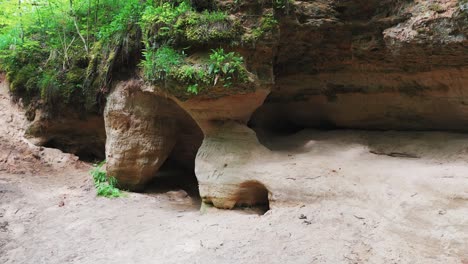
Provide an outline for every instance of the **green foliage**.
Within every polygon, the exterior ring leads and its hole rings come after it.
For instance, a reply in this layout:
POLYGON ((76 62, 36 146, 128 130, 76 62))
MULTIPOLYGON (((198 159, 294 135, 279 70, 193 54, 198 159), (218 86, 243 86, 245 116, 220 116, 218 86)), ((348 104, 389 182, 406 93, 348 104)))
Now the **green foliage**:
POLYGON ((216 85, 219 80, 223 81, 225 87, 231 86, 233 81, 239 81, 244 82, 247 80, 247 76, 245 68, 243 66, 243 58, 237 54, 233 52, 226 53, 222 48, 220 48, 212 51, 211 55, 210 53, 208 74, 214 76, 214 85, 216 85))
POLYGON ((198 94, 198 84, 191 84, 193 85, 189 85, 187 88, 187 91, 190 93, 194 94, 198 94))
POLYGON ((147 49, 165 45, 179 46, 188 45, 200 45, 220 43, 233 44, 240 38, 242 28, 238 22, 234 22, 225 12, 215 11, 210 11, 196 12, 189 3, 191 1, 174 1, 170 2, 158 3, 151 2, 147 5, 143 13, 141 21, 141 26, 144 33, 144 42, 147 49))
POLYGON ((207 86, 210 84, 211 80, 209 73, 208 73, 206 65, 196 65, 186 64, 174 70, 174 72, 171 75, 171 77, 183 83, 190 84, 186 90, 197 95, 199 86, 207 86))
POLYGON ((102 40, 107 40, 113 38, 117 38, 121 35, 131 31, 132 27, 136 24, 139 23, 141 15, 144 9, 142 5, 137 1, 130 1, 122 7, 117 14, 113 19, 111 23, 102 26, 98 33, 98 38, 102 40))
POLYGON ((201 13, 191 12, 180 18, 179 18, 175 26, 175 32, 179 34, 181 41, 191 44, 216 43, 220 43, 233 44, 239 39, 242 32, 242 28, 238 22, 237 23, 233 21, 223 12, 211 12, 205 11, 201 13))
POLYGON ((149 3, 146 7, 143 13, 142 18, 142 23, 144 27, 148 27, 153 25, 157 25, 168 26, 173 25, 176 21, 178 17, 187 12, 192 11, 192 8, 188 1, 179 1, 179 3, 171 3, 167 2, 161 3, 154 3, 153 1, 149 1, 149 3))
POLYGON ((166 75, 170 74, 178 67, 182 64, 184 59, 184 55, 171 48, 167 46, 163 46, 155 51, 150 49, 143 52, 144 58, 141 64, 143 68, 144 72, 145 79, 151 82, 160 81, 165 79, 166 75))
POLYGON ((91 102, 89 107, 94 107, 96 94, 103 91, 110 79, 110 72, 115 64, 117 55, 123 56, 128 54, 128 45, 129 36, 135 32, 133 25, 137 23, 143 8, 138 0, 36 0, 32 1, 0 0, 1 9, 0 14, 0 70, 7 72, 8 78, 13 85, 11 88, 13 93, 24 98, 26 103, 35 98, 42 98, 44 103, 51 106, 71 104, 76 107, 83 106, 87 101, 91 102))
MULTIPOLYGON (((113 71, 126 65, 135 66, 139 61, 139 55, 143 55, 140 65, 145 79, 152 83, 165 83, 169 80, 187 85, 187 92, 195 94, 205 88, 221 83, 225 86, 230 86, 235 82, 245 82, 247 79, 242 57, 233 53, 225 53, 222 49, 213 51, 209 59, 199 62, 188 62, 186 51, 223 46, 232 46, 239 45, 244 30, 239 21, 222 11, 196 11, 192 6, 190 0, 52 0, 0 0, 0 71, 6 72, 11 85, 11 91, 26 102, 41 99, 47 109, 58 111, 61 106, 68 105, 81 110, 98 111, 98 96, 109 91, 113 71)), ((255 33, 258 38, 276 25, 273 17, 264 17, 259 32, 255 33)))
POLYGON ((108 177, 106 173, 102 168, 102 167, 105 163, 105 161, 104 161, 94 166, 90 173, 92 175, 97 194, 98 196, 102 196, 106 197, 111 198, 121 197, 123 195, 117 187, 117 180, 113 177, 108 177))
POLYGON ((169 79, 187 85, 186 93, 196 94, 204 88, 222 81, 226 86, 230 86, 234 80, 246 80, 237 77, 238 73, 245 73, 242 60, 232 54, 223 54, 232 57, 226 58, 227 67, 233 66, 236 70, 228 69, 229 72, 224 73, 216 68, 220 62, 211 61, 195 63, 187 62, 186 56, 181 45, 213 45, 217 43, 233 43, 240 38, 240 26, 232 21, 226 13, 218 11, 210 11, 196 12, 188 1, 155 2, 148 3, 143 13, 140 23, 144 35, 143 40, 145 47, 143 54, 144 59, 141 63, 144 78, 151 83, 157 83, 165 85, 169 79))
POLYGON ((290 4, 293 1, 289 0, 272 0, 273 6, 276 9, 288 9, 290 4))
POLYGON ((38 87, 40 91, 41 97, 42 98, 47 102, 45 103, 55 103, 58 99, 59 101, 60 93, 60 85, 54 72, 43 72, 41 77, 39 78, 38 83, 38 87))
POLYGON ((226 53, 222 48, 213 50, 207 61, 194 64, 187 62, 185 54, 167 46, 163 46, 155 51, 149 50, 144 51, 144 59, 141 65, 143 69, 145 79, 150 82, 155 83, 160 83, 164 84, 168 79, 181 83, 187 84, 186 91, 193 94, 197 94, 203 88, 211 86, 215 86, 220 82, 226 87, 232 86, 233 82, 239 82, 243 83, 248 80, 246 71, 243 65, 243 58, 235 52, 226 53))
POLYGON ((192 9, 191 5, 186 1, 172 3, 166 2, 160 3, 156 3, 152 1, 149 1, 146 6, 143 12, 140 24, 144 33, 144 42, 147 49, 154 48, 157 43, 162 44, 166 44, 171 42, 175 35, 174 30, 174 26, 176 23, 178 18, 184 14, 191 11, 192 9))

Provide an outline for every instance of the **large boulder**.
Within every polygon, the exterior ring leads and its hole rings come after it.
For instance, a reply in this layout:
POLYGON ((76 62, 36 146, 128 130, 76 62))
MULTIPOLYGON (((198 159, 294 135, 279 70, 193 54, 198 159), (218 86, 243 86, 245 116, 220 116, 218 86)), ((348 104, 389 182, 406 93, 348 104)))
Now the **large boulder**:
POLYGON ((193 171, 195 156, 203 137, 200 129, 187 113, 182 110, 175 102, 168 98, 145 90, 145 86, 140 80, 121 81, 109 95, 104 114, 107 138, 106 145, 107 174, 116 178, 120 186, 132 190, 142 190, 148 182, 156 176, 159 169, 169 157, 185 169, 193 171))

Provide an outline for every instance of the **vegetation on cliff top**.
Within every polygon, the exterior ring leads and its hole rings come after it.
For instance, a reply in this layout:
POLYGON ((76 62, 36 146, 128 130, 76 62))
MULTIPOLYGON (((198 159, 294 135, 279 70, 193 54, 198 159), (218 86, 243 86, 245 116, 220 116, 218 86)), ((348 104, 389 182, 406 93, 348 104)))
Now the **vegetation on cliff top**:
MULTIPOLYGON (((113 77, 112 73, 118 70, 132 74, 138 73, 140 64, 143 78, 164 88, 170 83, 178 83, 180 87, 185 87, 184 91, 168 91, 180 93, 197 93, 202 89, 219 84, 228 87, 236 83, 242 83, 248 80, 242 57, 239 53, 224 51, 245 43, 258 41, 266 32, 274 30, 277 23, 272 14, 262 17, 259 27, 247 28, 242 25, 238 17, 229 14, 229 10, 220 10, 213 3, 208 9, 193 5, 190 0, 145 0, 0 0, 0 70, 6 72, 13 94, 23 99, 26 104, 33 100, 42 99, 43 105, 56 110, 59 106, 66 105, 87 111, 99 111, 101 98, 110 88, 113 77), (204 50, 204 55, 196 62, 190 56, 204 50)), ((272 0, 271 7, 280 9, 287 7, 288 1, 272 0)))
POLYGON ((11 84, 11 91, 16 95, 24 99, 26 103, 33 99, 41 98, 48 107, 64 103, 77 107, 86 106, 90 109, 95 107, 97 91, 108 89, 110 78, 109 73, 116 62, 123 53, 129 52, 132 47, 131 42, 137 30, 133 26, 139 18, 140 4, 138 0, 35 0, 25 1, 2 0, 0 4, 2 6, 0 26, 0 62, 1 70, 5 71, 11 84))

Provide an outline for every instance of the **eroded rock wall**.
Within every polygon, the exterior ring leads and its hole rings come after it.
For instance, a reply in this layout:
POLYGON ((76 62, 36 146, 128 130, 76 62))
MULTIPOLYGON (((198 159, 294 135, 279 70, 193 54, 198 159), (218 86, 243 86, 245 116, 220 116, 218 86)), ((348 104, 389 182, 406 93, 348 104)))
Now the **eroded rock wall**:
MULTIPOLYGON (((294 1, 287 5, 279 19, 279 32, 267 40, 257 44, 256 50, 240 48, 251 75, 251 87, 217 88, 197 96, 181 98, 154 87, 140 85, 135 95, 130 96, 119 85, 110 96, 106 112, 108 131, 107 150, 111 174, 117 175, 120 181, 141 185, 151 178, 176 146, 177 122, 169 101, 174 102, 189 115, 203 131, 204 138, 195 160, 195 170, 203 200, 221 208, 231 208, 240 204, 254 205, 257 199, 241 197, 248 185, 263 186, 271 201, 282 202, 308 195, 306 189, 301 189, 301 183, 291 185, 287 178, 296 178, 290 173, 276 173, 268 170, 283 159, 260 143, 254 130, 259 132, 280 126, 292 127, 298 129, 314 127, 333 127, 384 130, 455 130, 466 131, 468 127, 468 93, 464 87, 467 83, 468 57, 466 45, 467 15, 459 1, 320 1, 294 1), (144 111, 135 111, 143 106, 144 111), (138 120, 137 124, 127 125, 138 120)), ((174 156, 182 160, 189 160, 198 146, 194 144, 186 144, 194 147, 184 156, 185 151, 176 151, 174 156)), ((255 5, 243 4, 233 15, 242 16, 255 5)), ((220 7, 229 7, 231 3, 224 1, 215 1, 220 7)), ((191 142, 192 134, 186 132, 182 137, 191 142)), ((188 131, 183 121, 178 123, 188 131)))
MULTIPOLYGON (((266 101, 250 120, 250 125, 258 132, 278 127, 291 131, 314 127, 327 128, 354 128, 380 130, 468 130, 468 95, 466 91, 468 63, 467 35, 468 15, 459 1, 294 1, 289 9, 289 14, 281 18, 279 44, 274 63, 275 82, 266 101)), ((283 171, 283 176, 275 173, 275 163, 284 163, 284 157, 270 163, 262 158, 274 160, 275 155, 259 143, 254 132, 235 123, 224 123, 213 135, 206 137, 197 157, 196 172, 200 182, 200 191, 205 200, 223 208, 232 208, 239 200, 238 194, 243 182, 259 181, 270 191, 270 200, 277 202, 300 200, 313 195, 315 187, 306 187, 305 182, 295 182, 303 174, 299 171, 283 171)), ((320 177, 321 173, 317 171, 315 175, 306 178, 320 177)))
POLYGON ((29 125, 26 131, 25 136, 28 140, 36 145, 59 149, 65 152, 75 154, 82 160, 92 162, 105 159, 105 153, 104 148, 106 140, 104 121, 101 115, 95 114, 86 114, 82 112, 71 109, 64 109, 58 114, 52 117, 45 112, 30 107, 25 115, 34 119, 29 125))
MULTIPOLYGON (((307 181, 326 173, 318 169, 306 175, 300 170, 307 170, 307 166, 296 166, 287 160, 289 156, 281 155, 261 144, 257 133, 278 129, 294 132, 306 128, 352 128, 378 130, 445 130, 468 131, 468 40, 468 10, 464 1, 446 0, 423 1, 397 0, 345 0, 289 1, 282 7, 275 7, 263 1, 218 1, 206 5, 197 0, 194 7, 200 9, 218 7, 237 19, 247 36, 268 17, 275 28, 264 37, 248 44, 225 47, 242 54, 249 79, 247 83, 225 87, 215 85, 194 95, 185 93, 186 87, 173 83, 173 91, 183 91, 183 96, 157 86, 144 84, 141 80, 120 81, 110 94, 104 114, 107 134, 106 152, 109 175, 117 177, 122 186, 135 190, 140 189, 157 174, 158 169, 169 157, 188 169, 195 170, 203 200, 222 208, 232 208, 240 204, 253 205, 261 200, 246 189, 261 190, 262 198, 266 192, 269 199, 277 203, 289 201, 311 200, 327 195, 327 190, 307 181), (281 166, 290 168, 286 173, 281 166)), ((200 45, 192 48, 189 60, 196 62, 197 57, 206 56, 212 47, 208 45, 200 45)), ((366 152, 360 147, 361 154, 366 152)))
POLYGON ((453 130, 464 131, 468 130, 467 115, 467 86, 468 57, 466 36, 468 32, 468 12, 461 1, 359 1, 294 1, 291 15, 284 17, 281 23, 281 36, 275 67, 276 84, 264 106, 254 118, 259 125, 271 126, 275 119, 282 118, 287 119, 289 123, 299 127, 333 127, 344 128, 414 130, 453 130))

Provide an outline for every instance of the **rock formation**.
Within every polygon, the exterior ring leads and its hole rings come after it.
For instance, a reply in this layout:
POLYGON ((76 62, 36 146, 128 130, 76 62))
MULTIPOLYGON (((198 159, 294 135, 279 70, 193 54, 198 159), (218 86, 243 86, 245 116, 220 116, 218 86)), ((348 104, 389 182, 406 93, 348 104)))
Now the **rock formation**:
POLYGON ((467 54, 468 12, 462 2, 458 1, 294 1, 292 15, 284 18, 281 23, 279 48, 275 65, 276 84, 265 104, 258 114, 259 122, 271 123, 267 119, 283 119, 285 123, 299 127, 326 127, 370 129, 427 130, 441 129, 466 131, 467 101, 467 54))
MULTIPOLYGON (((234 49, 243 56, 250 83, 223 87, 216 85, 195 95, 180 94, 135 80, 118 82, 109 96, 104 114, 107 135, 106 150, 108 173, 118 179, 121 185, 134 190, 141 189, 157 172, 169 156, 190 170, 194 168, 200 187, 200 195, 204 201, 220 208, 232 208, 238 205, 250 205, 280 202, 310 200, 325 196, 326 191, 303 179, 318 177, 325 172, 318 170, 303 175, 300 166, 285 173, 274 171, 280 165, 290 169, 288 158, 264 146, 257 136, 279 132, 295 132, 305 128, 344 128, 382 130, 468 130, 468 91, 465 86, 468 82, 468 9, 463 1, 448 0, 426 1, 360 0, 338 1, 333 0, 303 1, 287 1, 276 14, 278 31, 250 46, 237 45, 234 49)), ((241 25, 246 28, 255 22, 248 13, 263 14, 259 9, 274 7, 242 1, 235 9, 233 1, 213 1, 213 5, 230 12, 230 16, 240 18, 241 25)), ((200 44, 194 54, 203 54, 209 48, 200 44)))
POLYGON ((107 135, 106 148, 107 170, 108 174, 118 179, 120 186, 133 190, 139 190, 155 176, 158 170, 174 150, 175 157, 188 167, 193 167, 193 160, 201 138, 201 133, 190 117, 178 108, 174 102, 167 98, 143 91, 141 82, 134 80, 118 84, 109 96, 104 114, 107 135))
POLYGON ((102 116, 93 114, 89 115, 85 115, 69 109, 54 117, 50 117, 42 111, 37 110, 34 121, 30 124, 25 136, 33 143, 37 145, 42 146, 61 149, 66 152, 75 154, 83 160, 91 162, 98 160, 103 160, 105 156, 104 149, 106 139, 104 123, 102 116))
MULTIPOLYGON (((446 1, 442 3, 381 1, 295 1, 290 8, 291 14, 280 21, 280 37, 274 67, 276 82, 265 102, 250 120, 251 126, 258 132, 280 129, 290 130, 314 127, 415 130, 467 130, 467 93, 463 87, 466 83, 467 57, 466 49, 467 15, 456 1, 446 1)), ((181 106, 189 112, 205 132, 205 139, 196 158, 196 173, 200 186, 200 193, 205 202, 209 202, 220 208, 232 208, 240 201, 239 192, 243 183, 255 181, 261 183, 270 193, 270 200, 277 203, 309 200, 307 192, 317 187, 308 186, 306 178, 320 177, 322 172, 318 171, 307 176, 295 170, 278 176, 273 169, 280 164, 288 167, 285 157, 280 158, 260 144, 255 133, 229 112, 220 111, 216 104, 188 103, 182 102, 181 106), (287 178, 295 178, 297 182, 291 183, 287 178), (206 122, 211 118, 222 122, 206 122), (218 116, 213 117, 212 109, 218 116)), ((231 101, 226 97, 230 109, 236 109, 238 105, 247 104, 245 100, 231 101)), ((248 104, 257 107, 255 102, 248 104)))

